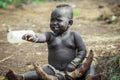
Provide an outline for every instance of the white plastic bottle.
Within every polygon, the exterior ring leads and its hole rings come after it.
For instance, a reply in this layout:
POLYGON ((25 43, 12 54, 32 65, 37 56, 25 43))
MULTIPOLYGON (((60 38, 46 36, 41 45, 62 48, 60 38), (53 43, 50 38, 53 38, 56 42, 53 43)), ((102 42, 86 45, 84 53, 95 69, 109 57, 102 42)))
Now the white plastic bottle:
POLYGON ((7 39, 9 43, 22 43, 26 42, 26 41, 22 39, 22 36, 26 34, 31 34, 35 35, 35 32, 31 30, 18 30, 16 31, 9 31, 7 35, 7 39))

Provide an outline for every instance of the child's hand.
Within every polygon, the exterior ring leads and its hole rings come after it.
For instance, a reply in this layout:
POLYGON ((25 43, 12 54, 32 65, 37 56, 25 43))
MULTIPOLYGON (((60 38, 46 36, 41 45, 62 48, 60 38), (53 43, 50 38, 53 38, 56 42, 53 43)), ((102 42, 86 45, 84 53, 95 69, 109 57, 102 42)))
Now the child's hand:
POLYGON ((36 38, 35 35, 31 34, 27 34, 23 35, 22 39, 28 41, 35 42, 36 38))
POLYGON ((67 71, 71 72, 77 68, 72 64, 71 63, 69 64, 68 65, 66 69, 67 71))

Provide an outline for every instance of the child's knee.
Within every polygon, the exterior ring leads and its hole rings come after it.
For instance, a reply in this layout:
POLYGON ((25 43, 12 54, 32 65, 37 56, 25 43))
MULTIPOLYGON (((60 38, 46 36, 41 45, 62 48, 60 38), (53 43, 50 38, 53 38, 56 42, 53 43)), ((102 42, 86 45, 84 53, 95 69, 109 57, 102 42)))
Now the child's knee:
POLYGON ((60 72, 52 66, 48 64, 45 65, 41 68, 46 72, 46 73, 50 75, 54 75, 60 72))

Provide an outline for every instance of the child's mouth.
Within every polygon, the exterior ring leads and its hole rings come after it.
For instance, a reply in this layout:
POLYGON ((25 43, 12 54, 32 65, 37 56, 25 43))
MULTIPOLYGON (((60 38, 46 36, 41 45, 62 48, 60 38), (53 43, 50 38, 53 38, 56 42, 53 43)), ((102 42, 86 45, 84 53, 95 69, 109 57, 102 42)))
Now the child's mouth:
POLYGON ((53 28, 56 30, 59 30, 59 28, 57 27, 53 28))

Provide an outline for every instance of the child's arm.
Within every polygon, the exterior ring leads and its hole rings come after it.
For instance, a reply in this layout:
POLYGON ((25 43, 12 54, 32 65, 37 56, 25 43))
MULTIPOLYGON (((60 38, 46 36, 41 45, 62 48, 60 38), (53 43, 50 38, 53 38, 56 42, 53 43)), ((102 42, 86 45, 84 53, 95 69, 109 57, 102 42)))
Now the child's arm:
POLYGON ((75 62, 77 64, 78 64, 83 61, 86 55, 86 48, 84 43, 82 39, 79 34, 80 33, 74 32, 74 38, 77 51, 77 55, 75 59, 72 61, 75 62))
POLYGON ((74 32, 73 31, 75 46, 76 44, 77 53, 76 58, 69 63, 68 66, 68 67, 73 68, 75 67, 75 69, 79 64, 80 66, 80 64, 84 59, 86 55, 86 48, 82 39, 79 34, 80 33, 74 32), (74 66, 74 67, 73 67, 73 66, 74 66))
POLYGON ((35 35, 31 34, 27 34, 23 35, 23 37, 22 38, 27 41, 38 43, 43 43, 48 41, 50 37, 50 36, 49 32, 47 32, 42 34, 38 34, 36 33, 35 35))

